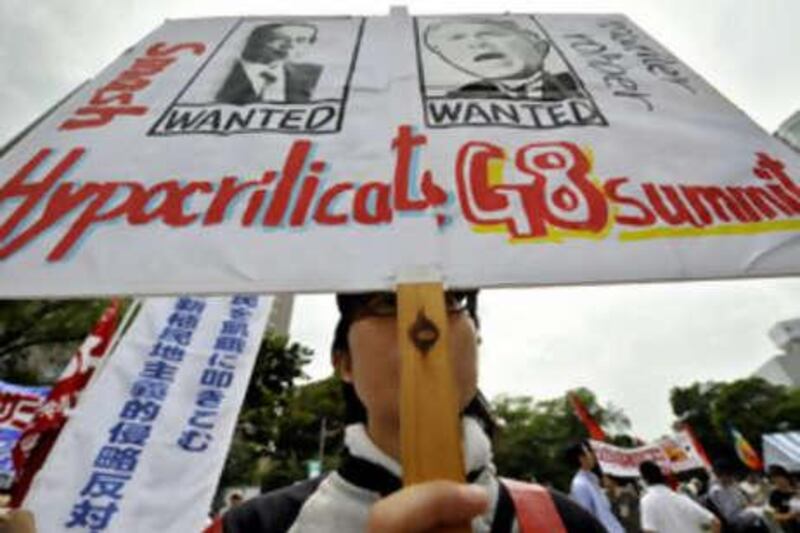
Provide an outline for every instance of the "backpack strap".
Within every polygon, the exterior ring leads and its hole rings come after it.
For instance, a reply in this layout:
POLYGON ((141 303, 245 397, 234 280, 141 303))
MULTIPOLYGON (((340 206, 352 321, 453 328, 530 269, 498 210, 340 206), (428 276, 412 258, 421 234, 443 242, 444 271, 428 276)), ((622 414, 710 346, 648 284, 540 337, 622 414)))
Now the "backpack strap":
POLYGON ((516 511, 516 516, 519 527, 521 533, 567 533, 560 515, 548 490, 540 485, 502 478, 501 483, 508 489, 516 511))

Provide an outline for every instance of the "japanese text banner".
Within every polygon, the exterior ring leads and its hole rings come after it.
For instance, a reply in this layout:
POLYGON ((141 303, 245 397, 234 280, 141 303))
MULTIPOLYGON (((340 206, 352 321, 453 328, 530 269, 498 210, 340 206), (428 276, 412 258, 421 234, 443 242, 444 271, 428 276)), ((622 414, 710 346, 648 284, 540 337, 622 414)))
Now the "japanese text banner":
POLYGON ((411 270, 434 269, 452 286, 502 286, 786 275, 800 272, 800 162, 797 155, 763 131, 694 72, 623 15, 503 15, 418 17, 396 14, 382 17, 222 18, 167 21, 52 112, 0 160, 0 296, 340 291, 386 289, 411 270))
POLYGON ((238 296, 227 298, 205 298, 148 299, 92 387, 86 393, 59 438, 47 462, 37 476, 23 505, 35 514, 38 531, 176 531, 200 531, 204 526, 267 321, 272 297, 238 296))

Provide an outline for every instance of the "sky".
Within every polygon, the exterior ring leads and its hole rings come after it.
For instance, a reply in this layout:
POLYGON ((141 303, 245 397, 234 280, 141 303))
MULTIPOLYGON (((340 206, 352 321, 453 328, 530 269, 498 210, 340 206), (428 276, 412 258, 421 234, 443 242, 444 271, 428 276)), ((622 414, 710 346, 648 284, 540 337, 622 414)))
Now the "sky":
MULTIPOLYGON (((800 316, 800 277, 781 279, 482 291, 481 298, 481 387, 487 395, 510 394, 549 398, 581 385, 591 388, 602 400, 623 409, 632 422, 632 432, 645 439, 667 433, 672 420, 668 400, 670 388, 707 380, 729 380, 745 377, 778 352, 766 334, 777 321, 800 316)), ((68 0, 2 0, 0 10, 0 146, 80 83, 96 73, 167 18, 221 15, 386 14, 390 3, 376 0, 324 2, 236 1, 68 0)), ((800 73, 796 59, 800 38, 796 29, 800 14, 800 3, 795 0, 727 1, 506 1, 483 1, 407 2, 410 14, 504 12, 617 12, 626 14, 702 76, 769 133, 800 107, 800 73)), ((330 375, 328 352, 337 312, 331 295, 299 296, 290 335, 319 354, 307 369, 312 379, 330 375)))

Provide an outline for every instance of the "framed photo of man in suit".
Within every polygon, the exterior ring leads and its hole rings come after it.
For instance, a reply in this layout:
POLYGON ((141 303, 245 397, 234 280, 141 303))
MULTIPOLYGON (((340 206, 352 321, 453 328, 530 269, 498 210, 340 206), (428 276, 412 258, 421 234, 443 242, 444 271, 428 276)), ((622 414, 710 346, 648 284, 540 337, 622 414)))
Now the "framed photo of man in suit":
POLYGON ((340 129, 363 28, 364 19, 357 17, 306 18, 302 17, 272 18, 257 18, 235 19, 231 28, 216 48, 209 60, 183 90, 174 104, 152 130, 151 134, 217 133, 222 134, 261 132, 314 133, 331 133, 340 129))
POLYGON ((317 41, 318 25, 310 22, 274 22, 257 25, 249 34, 238 59, 232 66, 230 71, 215 97, 218 102, 240 105, 259 102, 305 103, 310 102, 324 67, 321 63, 302 61, 317 41))

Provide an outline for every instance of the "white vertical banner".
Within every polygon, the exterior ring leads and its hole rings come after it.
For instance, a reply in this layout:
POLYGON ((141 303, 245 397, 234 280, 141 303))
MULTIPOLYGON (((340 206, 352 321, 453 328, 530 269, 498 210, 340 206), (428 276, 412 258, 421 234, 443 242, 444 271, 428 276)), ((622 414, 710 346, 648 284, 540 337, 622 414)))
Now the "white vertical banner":
POLYGON ((236 296, 213 298, 187 297, 146 299, 137 318, 82 401, 59 438, 47 462, 36 478, 24 506, 34 513, 39 532, 195 532, 203 529, 252 371, 273 300, 270 296, 236 296))

